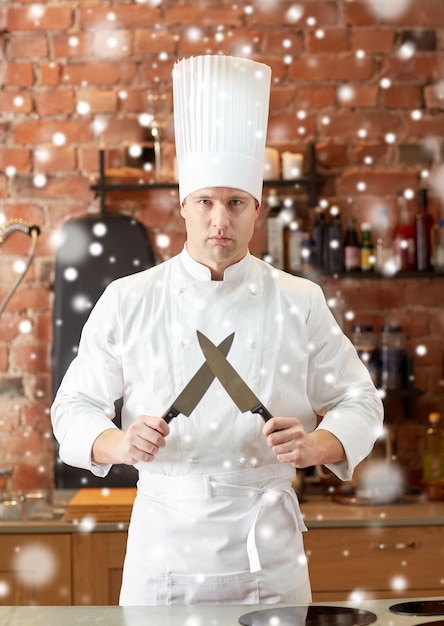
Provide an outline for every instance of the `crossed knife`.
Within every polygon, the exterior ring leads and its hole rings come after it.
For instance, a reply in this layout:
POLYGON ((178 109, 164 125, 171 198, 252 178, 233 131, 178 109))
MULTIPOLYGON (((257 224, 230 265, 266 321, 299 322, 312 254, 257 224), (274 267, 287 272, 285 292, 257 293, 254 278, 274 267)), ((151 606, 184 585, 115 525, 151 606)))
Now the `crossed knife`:
POLYGON ((204 335, 197 330, 198 341, 206 360, 176 399, 163 417, 167 423, 180 414, 189 416, 208 389, 216 376, 241 412, 249 411, 260 414, 265 421, 269 420, 272 416, 226 358, 233 341, 234 333, 225 338, 217 347, 204 335))

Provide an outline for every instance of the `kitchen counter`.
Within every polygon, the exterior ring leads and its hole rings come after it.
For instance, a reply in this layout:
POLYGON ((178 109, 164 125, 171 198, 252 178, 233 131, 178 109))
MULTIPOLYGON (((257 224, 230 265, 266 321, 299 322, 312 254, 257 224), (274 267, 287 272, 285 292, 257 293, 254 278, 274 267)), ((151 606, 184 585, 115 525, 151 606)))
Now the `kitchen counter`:
MULTIPOLYGON (((78 626, 83 624, 87 626, 230 626, 239 625, 239 617, 251 611, 274 608, 271 605, 225 605, 221 606, 205 606, 135 607, 98 606, 84 607, 48 607, 44 606, 28 607, 0 607, 0 625, 5 626, 78 626)), ((389 612, 389 606, 405 600, 386 600, 364 601, 358 604, 347 602, 334 602, 316 603, 312 606, 339 606, 359 608, 374 612, 377 617, 376 626, 411 626, 437 621, 442 624, 443 616, 426 617, 404 616, 396 615, 389 612)), ((278 620, 271 620, 270 624, 279 623, 278 620)), ((291 606, 289 605, 274 605, 278 606, 291 606)))
POLYGON ((372 505, 351 505, 334 502, 331 497, 323 496, 311 496, 301 501, 301 508, 307 528, 325 528, 382 526, 429 526, 444 525, 444 501, 427 501, 424 496, 415 496, 405 495, 397 503, 372 505))
MULTIPOLYGON (((428 501, 422 496, 404 496, 398 503, 383 505, 365 505, 361 506, 342 504, 333 501, 330 496, 315 495, 303 498, 301 502, 301 508, 307 528, 326 528, 384 526, 429 526, 444 525, 444 501, 428 501)), ((107 532, 126 531, 129 523, 123 522, 104 522, 96 523, 91 519, 80 520, 76 522, 68 522, 63 519, 63 512, 69 499, 76 491, 56 491, 54 499, 55 503, 55 518, 51 520, 37 521, 0 521, 0 533, 30 533, 34 532, 45 533, 82 533, 94 531, 107 532)))

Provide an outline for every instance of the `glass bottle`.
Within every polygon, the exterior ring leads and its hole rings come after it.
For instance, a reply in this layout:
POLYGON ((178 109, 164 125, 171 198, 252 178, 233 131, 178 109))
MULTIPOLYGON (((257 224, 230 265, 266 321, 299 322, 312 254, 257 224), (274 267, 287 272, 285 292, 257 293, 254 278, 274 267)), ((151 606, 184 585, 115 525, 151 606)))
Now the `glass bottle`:
POLYGON ((369 371, 370 375, 375 386, 377 386, 379 382, 379 367, 378 344, 372 325, 355 325, 352 330, 352 341, 361 360, 366 366, 369 371))
POLYGON ((431 481, 444 479, 444 432, 441 426, 441 417, 439 412, 431 412, 428 417, 428 425, 423 434, 422 449, 422 454, 423 476, 424 481, 431 481))
POLYGON ((320 207, 316 207, 314 211, 315 219, 312 230, 313 250, 313 267, 322 272, 325 268, 325 244, 327 224, 325 218, 325 210, 320 207))
POLYGON ((302 246, 305 235, 301 227, 301 224, 299 220, 293 220, 284 227, 284 239, 285 255, 284 262, 285 270, 289 272, 300 272, 303 266, 302 259, 302 246))
POLYGON ((375 260, 374 253, 374 248, 372 238, 372 229, 371 224, 367 222, 363 222, 361 225, 361 237, 360 260, 360 267, 362 272, 368 272, 374 270, 374 264, 375 260))
POLYGON ((389 213, 387 208, 383 208, 379 211, 378 222, 380 225, 380 229, 376 241, 375 268, 378 272, 385 274, 392 274, 394 269, 392 260, 393 254, 393 244, 390 231, 389 220, 389 213))
POLYGON ((346 272, 359 271, 361 266, 360 259, 361 249, 356 223, 356 218, 352 216, 347 218, 344 240, 344 267, 346 272))
POLYGON ((268 213, 266 225, 267 245, 267 253, 270 263, 275 267, 279 269, 284 269, 284 231, 285 221, 283 217, 283 209, 278 195, 276 189, 270 189, 267 198, 268 213))
POLYGON ((337 206, 332 206, 330 210, 330 222, 327 228, 327 234, 325 242, 325 253, 326 265, 325 270, 331 274, 340 274, 344 269, 344 259, 343 234, 340 210, 337 206))
POLYGON ((404 337, 401 326, 397 324, 387 324, 382 327, 381 332, 380 361, 380 380, 382 388, 389 390, 398 390, 403 388, 404 378, 405 357, 404 348, 404 337))
POLYGON ((438 222, 435 229, 434 234, 435 241, 434 242, 434 268, 436 272, 444 272, 444 220, 442 217, 438 222))
POLYGON ((415 229, 411 219, 405 198, 402 196, 398 196, 398 219, 393 234, 393 251, 396 270, 401 272, 408 271, 414 271, 416 267, 415 234, 415 229))
POLYGON ((431 235, 433 224, 433 219, 428 210, 428 198, 427 189, 423 188, 418 191, 418 210, 415 217, 415 232, 416 254, 416 267, 417 271, 427 271, 431 269, 431 235))

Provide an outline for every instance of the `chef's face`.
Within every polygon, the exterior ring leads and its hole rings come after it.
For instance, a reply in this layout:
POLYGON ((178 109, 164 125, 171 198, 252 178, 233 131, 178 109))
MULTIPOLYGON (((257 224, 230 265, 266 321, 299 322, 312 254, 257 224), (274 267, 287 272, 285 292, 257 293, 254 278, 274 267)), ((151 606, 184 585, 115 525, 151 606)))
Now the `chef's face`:
POLYGON ((259 203, 248 193, 237 189, 221 187, 213 187, 199 190, 188 195, 181 206, 181 214, 185 221, 187 233, 187 250, 194 259, 208 267, 211 271, 213 280, 222 280, 226 268, 242 259, 247 252, 249 243, 253 234, 255 222, 259 216, 260 208, 259 203))

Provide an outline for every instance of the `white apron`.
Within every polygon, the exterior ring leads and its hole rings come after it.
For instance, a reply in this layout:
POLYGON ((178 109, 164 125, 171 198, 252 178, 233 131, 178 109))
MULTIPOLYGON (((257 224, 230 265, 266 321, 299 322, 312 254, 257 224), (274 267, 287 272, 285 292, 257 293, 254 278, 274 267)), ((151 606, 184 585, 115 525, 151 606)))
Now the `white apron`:
POLYGON ((136 499, 131 520, 120 600, 120 605, 211 604, 224 603, 241 604, 311 602, 311 594, 301 531, 306 530, 291 482, 295 469, 287 465, 272 464, 256 468, 211 475, 174 477, 141 471, 136 499))

